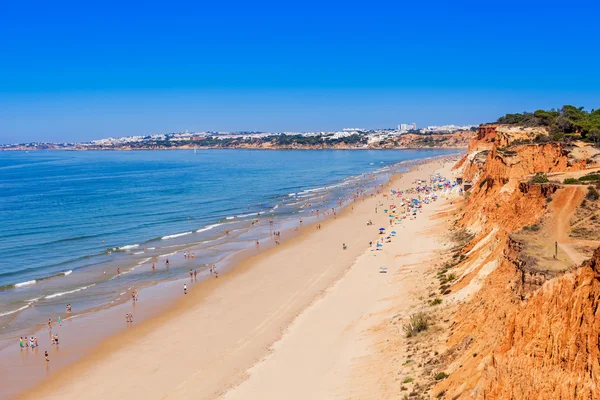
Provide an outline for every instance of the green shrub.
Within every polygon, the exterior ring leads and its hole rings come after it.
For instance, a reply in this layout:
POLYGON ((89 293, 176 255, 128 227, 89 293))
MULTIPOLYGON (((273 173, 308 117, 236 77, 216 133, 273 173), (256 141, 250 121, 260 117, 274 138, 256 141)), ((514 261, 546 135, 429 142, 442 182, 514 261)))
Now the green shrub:
POLYGON ((543 183, 547 183, 550 181, 545 173, 536 173, 535 176, 532 177, 530 181, 532 183, 539 184, 543 183))
POLYGON ((535 143, 546 143, 550 141, 550 137, 547 135, 539 134, 535 137, 534 142, 535 143))
POLYGON ((427 330, 429 327, 429 317, 425 313, 421 312, 417 312, 411 316, 408 322, 403 325, 403 329, 407 337, 412 337, 423 331, 427 330))
POLYGON ((585 182, 586 181, 599 181, 600 179, 600 175, 598 174, 588 174, 590 175, 583 176, 579 178, 579 181, 585 182))
POLYGON ((408 377, 404 379, 403 382, 404 383, 409 383, 413 382, 414 379, 410 377, 408 377))
POLYGON ((600 193, 592 186, 588 186, 588 192, 586 195, 586 199, 590 200, 591 201, 595 201, 599 199, 600 197, 600 193))
POLYGON ((439 372, 441 373, 437 373, 434 377, 435 380, 438 381, 447 378, 449 375, 444 372, 439 372))
POLYGON ((563 184, 578 184, 579 182, 579 180, 575 178, 566 178, 565 180, 564 178, 563 184))
POLYGON ((487 178, 486 178, 482 180, 479 185, 479 188, 481 188, 486 184, 487 180, 487 178))
POLYGON ((523 229, 523 230, 528 231, 539 231, 541 229, 540 225, 536 224, 531 224, 533 225, 525 226, 523 229))
POLYGON ((434 298, 436 299, 429 301, 429 305, 431 306, 435 306, 440 304, 442 303, 442 299, 438 298, 434 298))

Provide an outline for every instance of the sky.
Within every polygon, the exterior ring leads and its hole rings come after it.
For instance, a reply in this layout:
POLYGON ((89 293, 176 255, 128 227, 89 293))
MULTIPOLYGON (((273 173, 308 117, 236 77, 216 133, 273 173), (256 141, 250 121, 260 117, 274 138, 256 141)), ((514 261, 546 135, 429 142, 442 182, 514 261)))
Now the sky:
POLYGON ((234 131, 238 130, 287 131, 335 130, 349 127, 382 128, 414 122, 419 126, 439 124, 475 124, 492 121, 505 113, 556 107, 569 104, 594 108, 600 107, 600 48, 597 29, 600 4, 586 0, 578 2, 527 1, 425 1, 334 2, 330 1, 226 2, 111 2, 31 1, 3 3, 0 13, 0 143, 83 141, 107 137, 186 131, 234 131))

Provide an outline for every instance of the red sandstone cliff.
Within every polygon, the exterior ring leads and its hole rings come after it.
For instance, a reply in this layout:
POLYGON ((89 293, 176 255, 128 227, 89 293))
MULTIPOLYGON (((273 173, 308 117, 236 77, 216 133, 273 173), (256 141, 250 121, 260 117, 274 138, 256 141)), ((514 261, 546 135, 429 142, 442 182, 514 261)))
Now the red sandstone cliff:
POLYGON ((464 247, 462 261, 451 269, 457 277, 447 298, 448 303, 458 305, 450 330, 445 338, 442 360, 449 377, 436 385, 435 392, 444 398, 509 399, 600 399, 600 248, 595 251, 591 259, 579 266, 580 247, 600 244, 588 240, 579 242, 569 237, 567 232, 585 195, 585 186, 566 186, 556 183, 533 184, 527 181, 531 174, 581 171, 586 168, 586 160, 577 160, 561 143, 521 144, 524 136, 531 137, 542 133, 494 125, 480 127, 478 134, 470 143, 468 153, 456 166, 473 185, 459 215, 459 225, 473 233, 475 237, 464 247))

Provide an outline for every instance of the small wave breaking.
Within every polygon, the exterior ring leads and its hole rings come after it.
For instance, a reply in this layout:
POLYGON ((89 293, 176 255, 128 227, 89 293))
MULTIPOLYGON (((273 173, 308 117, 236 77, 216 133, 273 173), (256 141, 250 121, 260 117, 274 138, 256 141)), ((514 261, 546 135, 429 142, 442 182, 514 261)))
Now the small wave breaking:
POLYGON ((175 238, 188 235, 194 233, 191 231, 187 232, 177 234, 169 235, 168 235, 161 238, 162 240, 166 240, 175 238))
POLYGON ((203 228, 196 230, 196 233, 204 232, 212 229, 219 226, 224 225, 224 224, 220 223, 222 224, 215 224, 209 225, 203 228))
POLYGON ((14 287, 20 287, 32 285, 36 283, 38 281, 36 280, 31 280, 23 282, 14 284, 14 287))
POLYGON ((73 290, 62 292, 60 292, 45 296, 44 299, 50 299, 63 296, 64 295, 75 293, 80 291, 84 290, 93 286, 95 286, 95 284, 91 284, 91 285, 81 287, 73 290))

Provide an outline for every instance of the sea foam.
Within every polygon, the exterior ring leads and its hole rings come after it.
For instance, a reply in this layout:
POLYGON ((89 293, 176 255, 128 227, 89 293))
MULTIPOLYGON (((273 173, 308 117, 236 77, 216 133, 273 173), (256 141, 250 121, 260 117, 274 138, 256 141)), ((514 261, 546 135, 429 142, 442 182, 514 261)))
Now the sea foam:
POLYGON ((187 232, 181 233, 178 234, 168 235, 161 238, 162 240, 166 240, 183 236, 188 235, 194 233, 191 231, 187 232))
POLYGON ((222 224, 215 224, 209 225, 203 228, 196 230, 197 233, 204 232, 219 226, 224 225, 224 224, 220 223, 222 224))
POLYGON ((78 292, 82 290, 84 290, 90 287, 95 286, 95 284, 91 284, 91 285, 81 287, 73 290, 62 292, 60 292, 45 296, 44 298, 47 299, 51 299, 57 297, 63 296, 64 295, 73 293, 78 292))
POLYGON ((19 287, 31 285, 36 283, 36 280, 29 280, 31 281, 27 281, 15 284, 14 286, 17 287, 19 287))

